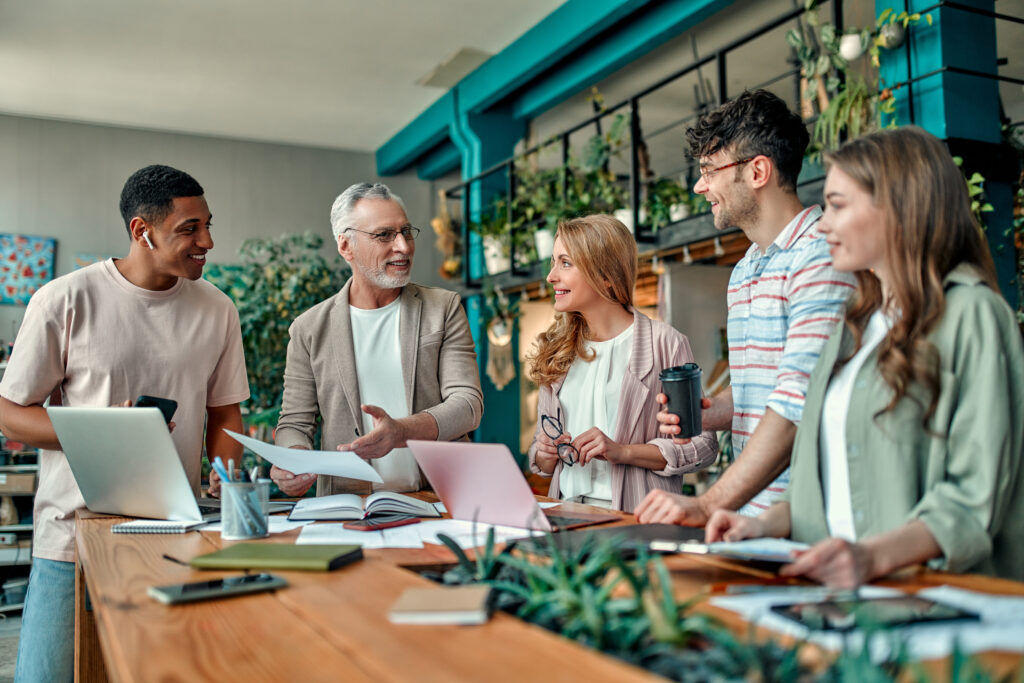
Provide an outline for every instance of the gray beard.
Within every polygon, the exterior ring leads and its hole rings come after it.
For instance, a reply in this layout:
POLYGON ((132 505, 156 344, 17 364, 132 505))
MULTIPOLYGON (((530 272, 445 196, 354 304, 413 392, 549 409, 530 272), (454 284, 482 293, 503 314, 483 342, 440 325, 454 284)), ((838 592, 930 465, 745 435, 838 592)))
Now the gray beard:
POLYGON ((389 276, 384 268, 370 268, 365 266, 357 261, 353 264, 368 281, 382 289, 391 289, 405 287, 410 282, 411 273, 401 276, 389 276))

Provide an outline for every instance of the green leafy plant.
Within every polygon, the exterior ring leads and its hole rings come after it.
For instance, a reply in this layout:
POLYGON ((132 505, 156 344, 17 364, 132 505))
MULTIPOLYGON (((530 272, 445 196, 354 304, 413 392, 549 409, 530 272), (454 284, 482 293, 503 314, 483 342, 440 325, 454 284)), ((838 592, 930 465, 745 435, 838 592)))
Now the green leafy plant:
POLYGON ((931 24, 931 15, 912 14, 886 9, 877 18, 873 29, 850 29, 847 34, 857 35, 861 46, 870 44, 871 63, 873 68, 860 75, 851 72, 851 62, 842 55, 841 43, 843 37, 832 23, 820 21, 817 10, 822 0, 805 0, 804 21, 798 29, 787 31, 786 40, 801 65, 803 110, 805 118, 813 115, 810 102, 817 101, 819 113, 815 125, 810 158, 815 161, 823 150, 836 149, 845 136, 853 138, 878 129, 882 114, 894 115, 895 105, 892 91, 886 88, 879 91, 878 72, 880 51, 889 39, 887 27, 899 27, 900 32, 921 21, 931 24))
POLYGON ((894 101, 890 96, 883 99, 862 79, 851 77, 829 102, 829 106, 821 112, 815 123, 813 139, 817 149, 834 149, 838 147, 844 133, 852 139, 878 128, 879 113, 893 113, 894 101))
POLYGON ((669 178, 661 178, 647 186, 647 199, 645 204, 647 217, 652 230, 656 231, 672 222, 671 216, 673 207, 682 204, 686 205, 688 209, 692 208, 690 204, 690 193, 680 184, 669 178))
POLYGON ((280 410, 289 326, 297 316, 312 306, 338 292, 351 273, 336 254, 330 261, 322 254, 323 238, 311 232, 287 234, 275 238, 246 240, 239 249, 241 265, 228 268, 207 268, 207 279, 227 294, 235 302, 239 314, 251 398, 246 403, 248 425, 272 427, 276 425, 280 410))
MULTIPOLYGON (((674 681, 798 681, 891 683, 928 680, 921 668, 911 660, 904 642, 890 632, 871 631, 859 646, 847 648, 834 657, 805 656, 803 642, 789 648, 772 639, 755 638, 753 626, 745 636, 737 634, 713 618, 692 609, 703 596, 680 603, 674 596, 670 573, 660 558, 640 549, 635 559, 628 560, 620 537, 596 541, 592 536, 574 549, 561 549, 552 536, 520 543, 515 550, 496 551, 493 529, 489 529, 484 543, 473 559, 452 539, 443 535, 438 538, 455 554, 457 565, 437 578, 447 584, 484 583, 491 585, 494 607, 674 681), (871 651, 878 637, 886 641, 888 656, 880 663, 871 651)), ((957 648, 950 659, 949 680, 966 683, 986 683, 995 680, 974 657, 966 656, 957 648)))
POLYGON ((969 177, 963 167, 963 157, 953 157, 954 162, 963 172, 971 203, 971 210, 976 220, 983 231, 987 229, 987 225, 983 214, 994 211, 994 207, 986 201, 984 191, 985 176, 975 171, 969 177))
POLYGON ((892 31, 893 27, 897 27, 903 31, 923 20, 930 26, 932 22, 931 14, 909 13, 905 11, 897 12, 892 8, 887 8, 880 13, 876 20, 875 30, 872 34, 873 39, 869 52, 873 66, 877 68, 880 66, 880 48, 888 48, 898 31, 892 31))
POLYGON ((557 138, 548 141, 537 151, 514 162, 515 188, 510 214, 507 197, 497 196, 481 213, 478 220, 470 223, 470 230, 482 236, 498 239, 504 256, 509 255, 510 237, 514 241, 517 264, 523 265, 536 261, 537 255, 533 234, 540 228, 554 229, 561 219, 598 212, 611 213, 625 206, 628 193, 625 187, 607 167, 612 158, 620 155, 626 145, 625 137, 628 132, 628 118, 621 114, 614 116, 606 132, 588 137, 579 157, 570 154, 566 163, 552 167, 540 167, 539 157, 557 149, 559 142, 557 138))
POLYGON ((518 297, 512 302, 501 288, 495 285, 493 278, 488 277, 483 279, 484 301, 488 312, 487 320, 497 317, 510 322, 521 315, 520 306, 520 301, 518 297))

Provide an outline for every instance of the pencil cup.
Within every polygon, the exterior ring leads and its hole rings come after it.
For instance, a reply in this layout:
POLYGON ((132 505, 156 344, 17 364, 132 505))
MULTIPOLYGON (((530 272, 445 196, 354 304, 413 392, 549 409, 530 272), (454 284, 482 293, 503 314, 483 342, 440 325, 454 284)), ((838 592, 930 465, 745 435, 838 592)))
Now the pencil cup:
POLYGON ((269 535, 267 510, 269 493, 269 484, 265 480, 258 482, 222 482, 222 503, 221 508, 222 538, 226 540, 245 540, 265 537, 269 535))

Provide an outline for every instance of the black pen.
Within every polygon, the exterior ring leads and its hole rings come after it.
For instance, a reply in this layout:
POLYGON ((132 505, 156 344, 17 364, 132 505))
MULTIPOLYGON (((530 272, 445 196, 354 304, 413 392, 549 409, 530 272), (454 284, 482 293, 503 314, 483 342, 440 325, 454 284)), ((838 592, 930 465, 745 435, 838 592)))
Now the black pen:
POLYGON ((189 563, 179 559, 171 556, 167 554, 162 554, 162 558, 169 561, 188 567, 190 567, 189 563))

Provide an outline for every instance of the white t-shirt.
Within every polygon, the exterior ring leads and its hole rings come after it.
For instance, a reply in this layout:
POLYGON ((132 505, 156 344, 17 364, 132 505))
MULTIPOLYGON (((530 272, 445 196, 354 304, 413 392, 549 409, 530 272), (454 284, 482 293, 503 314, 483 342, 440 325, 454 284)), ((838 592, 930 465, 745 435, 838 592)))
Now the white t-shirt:
MULTIPOLYGON (((108 406, 146 394, 177 400, 172 437, 194 491, 199 491, 206 407, 235 404, 249 397, 238 314, 230 299, 206 281, 181 279, 170 289, 161 292, 141 289, 122 277, 111 258, 56 279, 42 287, 30 300, 9 365, 0 384, 0 395, 23 406, 41 404, 53 393, 52 403, 73 406, 108 406)), ((74 561, 74 512, 85 504, 63 452, 41 450, 39 480, 35 498, 33 555, 44 559, 74 561)), ((145 454, 145 445, 140 443, 140 456, 145 454)))
MULTIPOLYGON (((400 297, 393 302, 378 309, 361 309, 350 305, 350 316, 359 390, 362 403, 380 407, 396 420, 410 415, 405 390, 399 333, 400 321, 400 297)), ((421 489, 420 472, 417 464, 408 448, 396 448, 386 455, 369 461, 383 480, 383 484, 374 484, 374 490, 415 491, 421 489)), ((373 418, 363 412, 363 436, 373 429, 373 418)))
MULTIPOLYGON (((605 341, 587 341, 585 347, 597 353, 590 363, 578 357, 570 367, 559 393, 559 399, 563 407, 562 423, 564 428, 574 439, 592 427, 596 427, 613 439, 617 419, 622 381, 632 353, 634 327, 632 324, 615 337, 605 341)), ((566 499, 585 497, 611 505, 611 466, 607 461, 596 459, 582 467, 578 464, 562 468, 559 478, 559 486, 562 497, 566 499)))
POLYGON ((869 320, 864 332, 861 347, 851 360, 842 367, 829 383, 824 400, 819 441, 822 484, 827 521, 830 534, 852 542, 857 540, 851 498, 846 440, 846 421, 855 379, 870 354, 884 338, 891 328, 892 322, 877 310, 869 320))

